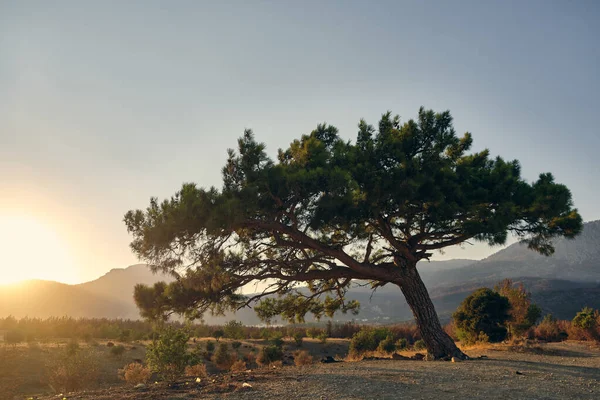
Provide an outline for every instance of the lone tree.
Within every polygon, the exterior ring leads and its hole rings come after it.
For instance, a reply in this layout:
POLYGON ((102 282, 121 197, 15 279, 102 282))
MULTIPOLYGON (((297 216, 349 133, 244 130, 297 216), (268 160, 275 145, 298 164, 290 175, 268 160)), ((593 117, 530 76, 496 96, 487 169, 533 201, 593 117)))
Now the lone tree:
POLYGON ((332 315, 336 311, 357 311, 358 303, 345 300, 345 294, 354 280, 369 281, 373 288, 390 283, 398 286, 409 304, 431 357, 464 356, 442 328, 432 302, 416 268, 417 261, 428 259, 435 251, 471 240, 487 242, 491 245, 505 243, 508 232, 514 233, 532 249, 546 255, 553 253, 552 238, 558 236, 573 237, 581 231, 582 221, 572 203, 570 191, 563 185, 555 183, 551 173, 542 174, 536 182, 528 183, 521 178, 519 162, 490 158, 488 150, 468 154, 473 139, 468 132, 460 139, 454 132, 450 112, 437 113, 420 108, 417 119, 402 123, 388 112, 382 116, 377 130, 361 119, 356 142, 341 140, 335 127, 323 124, 279 152, 276 160, 271 160, 249 130, 239 139, 237 152, 229 149, 227 162, 223 170, 223 187, 206 189, 187 182, 172 198, 160 202, 153 197, 147 210, 128 211, 124 219, 132 238, 131 249, 155 271, 169 272, 177 278, 173 283, 136 287, 135 300, 144 317, 165 319, 171 312, 197 318, 204 312, 220 313, 255 304, 260 317, 266 320, 278 314, 289 320, 302 320, 307 313, 332 315), (265 289, 251 296, 242 295, 240 289, 258 281, 264 282, 265 289))

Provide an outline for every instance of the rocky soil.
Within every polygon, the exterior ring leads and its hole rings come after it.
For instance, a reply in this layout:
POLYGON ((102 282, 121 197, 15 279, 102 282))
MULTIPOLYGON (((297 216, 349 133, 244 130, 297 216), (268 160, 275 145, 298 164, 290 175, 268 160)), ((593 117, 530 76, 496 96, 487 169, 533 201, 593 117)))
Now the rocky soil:
MULTIPOLYGON (((94 392, 63 395, 69 399, 107 400, 176 399, 232 399, 266 399, 270 400, 313 399, 334 400, 381 399, 600 399, 600 350, 583 343, 561 343, 522 348, 494 347, 467 351, 472 360, 457 363, 402 360, 376 360, 323 364, 301 367, 286 367, 274 370, 263 369, 242 374, 221 376, 198 384, 194 382, 181 382, 174 387, 152 384, 140 389, 128 388, 106 389, 94 392)), ((62 399, 61 395, 43 399, 62 399)))

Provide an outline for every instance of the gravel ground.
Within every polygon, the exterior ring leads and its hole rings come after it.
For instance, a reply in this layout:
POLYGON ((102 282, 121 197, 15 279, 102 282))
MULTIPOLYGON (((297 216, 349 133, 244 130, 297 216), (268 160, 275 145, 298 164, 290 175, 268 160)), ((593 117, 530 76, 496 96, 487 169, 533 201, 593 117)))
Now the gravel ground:
POLYGON ((246 377, 253 388, 241 388, 243 377, 229 377, 226 383, 208 385, 201 388, 183 387, 179 390, 151 388, 143 392, 122 389, 70 396, 69 399, 109 400, 134 399, 207 399, 211 400, 224 399, 236 400, 241 399, 289 400, 294 399, 350 400, 365 399, 600 399, 600 351, 579 343, 550 344, 521 351, 508 351, 502 347, 467 351, 472 358, 484 355, 488 357, 456 363, 396 360, 382 360, 321 364, 304 367, 285 367, 276 371, 257 371, 246 377))

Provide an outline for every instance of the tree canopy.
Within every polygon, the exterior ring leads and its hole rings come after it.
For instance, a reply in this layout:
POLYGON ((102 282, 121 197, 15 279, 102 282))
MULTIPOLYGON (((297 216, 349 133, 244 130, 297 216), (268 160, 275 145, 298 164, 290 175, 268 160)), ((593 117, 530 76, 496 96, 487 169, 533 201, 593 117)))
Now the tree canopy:
POLYGON ((389 112, 384 114, 376 128, 360 120, 356 141, 343 140, 334 126, 323 124, 279 151, 275 160, 267 156, 265 144, 258 142, 248 129, 239 140, 237 150, 229 150, 221 188, 203 188, 188 182, 172 197, 163 201, 153 198, 146 210, 130 211, 124 216, 128 231, 134 236, 131 246, 134 252, 154 270, 170 272, 178 278, 175 282, 152 287, 137 286, 135 298, 144 316, 156 318, 174 312, 193 317, 207 311, 218 313, 263 301, 256 309, 265 320, 278 314, 289 320, 302 320, 305 314, 331 315, 336 311, 357 310, 358 304, 344 300, 344 295, 354 280, 367 281, 375 287, 388 283, 400 285, 417 319, 438 319, 431 304, 430 311, 417 316, 415 301, 430 300, 414 266, 419 260, 428 259, 435 251, 470 240, 504 244, 509 233, 515 234, 533 250, 546 254, 553 253, 552 238, 559 236, 573 237, 581 231, 582 219, 573 207, 570 191, 546 172, 531 184, 520 177, 520 162, 491 157, 488 150, 470 153, 472 138, 470 132, 458 137, 454 129, 450 112, 437 113, 420 108, 417 119, 404 122, 389 112), (239 289, 258 281, 266 282, 266 289, 251 296, 242 296, 239 289))

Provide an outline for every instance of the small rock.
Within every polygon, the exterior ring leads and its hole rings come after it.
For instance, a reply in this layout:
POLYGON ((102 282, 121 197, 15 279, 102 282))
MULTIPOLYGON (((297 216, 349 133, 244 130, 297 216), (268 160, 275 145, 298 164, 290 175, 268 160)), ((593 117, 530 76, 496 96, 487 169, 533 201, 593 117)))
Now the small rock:
POLYGON ((516 375, 525 375, 523 373, 517 370, 516 372, 515 370, 516 375))
POLYGON ((250 383, 244 382, 242 385, 242 387, 247 388, 252 388, 252 385, 248 384, 250 383))
POLYGON ((147 385, 143 383, 140 383, 136 385, 135 384, 134 389, 140 390, 143 389, 145 389, 147 388, 147 385))
POLYGON ((452 364, 453 363, 461 362, 463 360, 460 360, 460 359, 456 357, 452 357, 451 360, 452 364))

